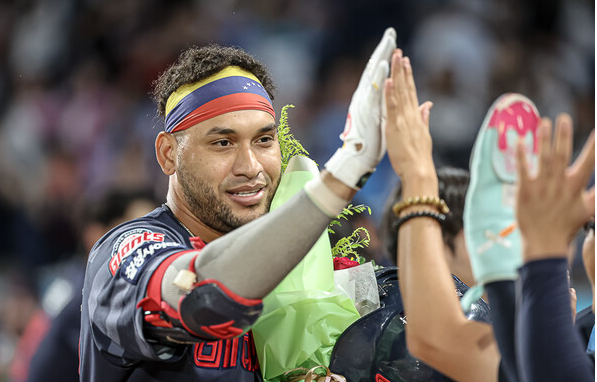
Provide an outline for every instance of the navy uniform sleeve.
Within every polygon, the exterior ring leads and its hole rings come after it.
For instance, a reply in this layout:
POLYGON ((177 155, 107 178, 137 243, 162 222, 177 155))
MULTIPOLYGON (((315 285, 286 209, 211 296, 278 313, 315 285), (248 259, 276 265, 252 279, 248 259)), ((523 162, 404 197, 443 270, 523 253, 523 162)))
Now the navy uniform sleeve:
POLYGON ((490 313, 494 334, 501 356, 499 374, 499 381, 517 382, 519 379, 516 361, 515 344, 516 297, 515 292, 515 282, 511 280, 503 280, 487 283, 486 288, 489 303, 491 308, 490 313))
POLYGON ((170 255, 185 250, 191 249, 180 234, 161 223, 141 220, 136 220, 120 226, 98 242, 90 254, 85 278, 82 324, 90 329, 87 335, 92 337, 96 347, 111 363, 124 366, 140 360, 165 360, 173 356, 171 351, 162 352, 147 341, 143 332, 143 311, 137 307, 137 303, 145 297, 147 284, 155 268, 170 255))
POLYGON ((565 258, 533 261, 526 264, 519 270, 520 276, 521 299, 516 324, 516 348, 519 361, 519 372, 523 381, 594 381, 594 367, 582 344, 580 337, 574 328, 570 308, 570 297, 566 273, 567 263, 565 258))

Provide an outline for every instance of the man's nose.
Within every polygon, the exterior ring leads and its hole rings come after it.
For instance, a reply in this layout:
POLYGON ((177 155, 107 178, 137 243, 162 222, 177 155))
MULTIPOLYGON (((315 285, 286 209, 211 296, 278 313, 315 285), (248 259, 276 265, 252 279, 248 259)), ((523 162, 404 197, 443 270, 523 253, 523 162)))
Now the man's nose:
POLYGON ((253 149, 249 146, 241 146, 239 150, 233 170, 233 174, 237 176, 244 176, 250 179, 255 178, 263 169, 263 168, 258 158, 253 149))

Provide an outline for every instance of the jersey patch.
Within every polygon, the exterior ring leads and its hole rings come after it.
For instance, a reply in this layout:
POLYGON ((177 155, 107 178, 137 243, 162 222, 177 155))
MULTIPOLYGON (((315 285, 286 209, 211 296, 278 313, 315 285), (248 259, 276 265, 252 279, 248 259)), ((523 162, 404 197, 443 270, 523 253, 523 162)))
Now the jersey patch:
POLYGON ((126 256, 122 261, 120 268, 120 276, 125 280, 133 284, 136 284, 143 268, 148 264, 150 259, 165 249, 170 249, 176 247, 183 249, 185 248, 178 243, 170 242, 156 242, 152 243, 144 243, 131 254, 126 256))
POLYGON ((117 239, 113 247, 111 258, 109 262, 109 267, 110 273, 114 276, 120 267, 123 260, 135 251, 138 247, 147 242, 163 242, 164 238, 164 233, 153 232, 146 229, 135 229, 124 233, 117 239))

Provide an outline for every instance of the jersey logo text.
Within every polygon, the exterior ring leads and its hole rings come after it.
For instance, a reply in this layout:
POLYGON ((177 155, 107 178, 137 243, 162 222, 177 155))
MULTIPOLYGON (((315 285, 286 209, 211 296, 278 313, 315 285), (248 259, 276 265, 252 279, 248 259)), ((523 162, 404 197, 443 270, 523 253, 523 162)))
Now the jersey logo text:
POLYGON ((259 370, 259 364, 253 340, 249 332, 238 338, 229 339, 209 342, 203 342, 199 343, 194 346, 194 353, 195 365, 200 368, 217 369, 225 369, 234 368, 239 366, 248 371, 254 372, 259 370))
POLYGON ((122 261, 141 245, 146 242, 163 242, 164 238, 164 234, 150 231, 143 229, 135 229, 122 234, 117 240, 113 247, 112 257, 109 262, 109 267, 110 273, 114 276, 119 268, 122 261))
POLYGON ((136 284, 143 268, 148 264, 148 260, 158 253, 165 249, 178 248, 183 249, 184 247, 177 243, 171 242, 151 242, 142 244, 141 246, 136 248, 135 252, 125 257, 122 261, 120 267, 120 276, 125 280, 133 284, 136 284))

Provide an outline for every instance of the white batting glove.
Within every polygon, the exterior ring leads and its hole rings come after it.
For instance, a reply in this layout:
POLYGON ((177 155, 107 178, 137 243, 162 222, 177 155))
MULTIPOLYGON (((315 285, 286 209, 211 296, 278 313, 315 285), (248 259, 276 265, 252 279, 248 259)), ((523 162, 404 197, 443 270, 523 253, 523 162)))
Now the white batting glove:
POLYGON ((382 105, 382 98, 385 79, 389 77, 391 56, 396 48, 396 31, 392 28, 388 28, 369 60, 350 103, 344 131, 340 136, 344 143, 325 164, 325 168, 336 178, 352 188, 360 190, 385 153, 386 149, 384 132, 385 124, 385 111, 382 105))

